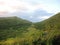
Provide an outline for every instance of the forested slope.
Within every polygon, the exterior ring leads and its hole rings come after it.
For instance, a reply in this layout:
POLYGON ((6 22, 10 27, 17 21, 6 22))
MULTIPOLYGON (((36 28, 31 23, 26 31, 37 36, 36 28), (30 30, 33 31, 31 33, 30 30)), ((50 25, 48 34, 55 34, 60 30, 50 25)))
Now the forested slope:
POLYGON ((3 18, 5 17, 1 18, 0 19, 0 45, 60 45, 60 13, 56 14, 48 19, 45 20, 41 22, 33 23, 29 21, 16 17, 7 17, 3 18))

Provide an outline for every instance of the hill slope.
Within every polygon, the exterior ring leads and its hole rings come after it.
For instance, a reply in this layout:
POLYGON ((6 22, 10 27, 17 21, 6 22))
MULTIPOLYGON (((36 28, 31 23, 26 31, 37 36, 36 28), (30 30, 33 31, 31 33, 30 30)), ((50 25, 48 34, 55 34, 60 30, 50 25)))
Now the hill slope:
POLYGON ((26 20, 16 17, 0 17, 0 40, 4 40, 8 38, 15 37, 19 35, 23 32, 26 31, 27 28, 30 27, 30 26, 32 23, 26 20))
POLYGON ((49 18, 50 18, 41 22, 35 23, 35 28, 43 31, 42 38, 44 38, 46 45, 60 45, 60 13, 59 13, 49 18), (56 41, 56 40, 58 40, 56 41), (57 38, 57 39, 56 39, 57 38), (52 43, 53 42, 53 43, 52 43))
POLYGON ((43 20, 45 21, 35 23, 35 25, 37 29, 48 30, 52 30, 56 29, 60 30, 60 13, 59 13, 55 15, 46 20, 43 20))
POLYGON ((55 45, 59 44, 60 45, 60 13, 59 13, 55 15, 46 20, 42 21, 43 22, 32 23, 26 20, 21 19, 17 17, 12 17, 4 18, 0 18, 0 45, 53 45, 57 44, 55 45), (56 40, 57 40, 57 41, 56 42, 56 40))
POLYGON ((20 28, 24 26, 24 27, 28 26, 27 27, 32 24, 31 23, 31 22, 28 21, 17 17, 3 17, 1 18, 0 16, 0 29, 5 29, 16 28, 14 29, 19 28, 20 28))

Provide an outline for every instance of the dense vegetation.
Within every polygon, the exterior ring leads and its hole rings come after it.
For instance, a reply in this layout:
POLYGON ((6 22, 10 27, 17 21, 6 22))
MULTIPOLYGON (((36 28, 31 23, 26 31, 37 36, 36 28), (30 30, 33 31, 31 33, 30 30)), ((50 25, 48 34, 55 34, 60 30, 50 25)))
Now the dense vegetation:
POLYGON ((53 16, 50 18, 41 22, 33 23, 29 21, 16 17, 11 17, 5 18, 7 17, 3 18, 5 17, 1 18, 0 19, 0 45, 60 45, 60 13, 56 14, 55 16, 53 16), (57 42, 58 42, 58 43, 57 44, 57 42))
POLYGON ((26 28, 28 28, 31 24, 32 23, 26 20, 21 19, 17 17, 11 17, 5 18, 7 17, 3 18, 0 18, 0 40, 6 39, 12 37, 16 37, 18 34, 19 32, 19 34, 25 30, 26 32, 26 28), (8 36, 7 37, 7 35, 8 35, 8 36))

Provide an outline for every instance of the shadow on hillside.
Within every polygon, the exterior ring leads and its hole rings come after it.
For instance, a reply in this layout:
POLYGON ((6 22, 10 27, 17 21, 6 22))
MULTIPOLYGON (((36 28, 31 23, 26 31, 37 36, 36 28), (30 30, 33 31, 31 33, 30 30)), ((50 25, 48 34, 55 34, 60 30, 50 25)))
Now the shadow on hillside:
POLYGON ((60 45, 60 35, 59 36, 55 36, 53 39, 55 40, 52 41, 52 45, 60 45))

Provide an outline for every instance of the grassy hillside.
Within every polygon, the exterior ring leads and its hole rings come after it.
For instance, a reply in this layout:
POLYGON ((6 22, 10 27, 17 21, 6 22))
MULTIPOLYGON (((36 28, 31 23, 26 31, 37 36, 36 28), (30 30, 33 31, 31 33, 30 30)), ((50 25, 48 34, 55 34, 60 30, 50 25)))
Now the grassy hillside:
MULTIPOLYGON (((45 36, 47 44, 48 45, 53 45, 51 44, 53 40, 56 40, 54 38, 58 36, 59 36, 60 36, 60 19, 60 13, 57 14, 53 16, 48 19, 41 22, 35 23, 35 28, 41 30, 43 30, 44 33, 43 36, 43 38, 45 34, 45 36)), ((60 45, 60 37, 59 38, 58 40, 59 40, 59 44, 60 45)), ((57 44, 56 43, 56 45, 57 45, 57 44)), ((57 42, 58 42, 58 41, 57 41, 57 42)))
POLYGON ((4 18, 0 18, 0 45, 33 45, 34 44, 33 41, 34 43, 37 39, 38 41, 38 39, 41 35, 42 31, 40 33, 40 30, 36 30, 38 29, 34 28, 34 25, 32 24, 33 23, 26 20, 21 19, 17 17, 10 17, 6 18, 2 17, 4 18))
POLYGON ((33 23, 29 21, 22 19, 21 19, 17 17, 12 17, 4 18, 0 18, 0 45, 60 45, 60 13, 57 14, 53 16, 48 19, 41 22, 33 23))
POLYGON ((4 18, 0 18, 0 40, 4 40, 8 38, 15 37, 22 33, 22 32, 26 31, 26 27, 27 29, 31 24, 32 23, 26 20, 22 19, 21 19, 17 17, 2 17, 4 18))
POLYGON ((27 27, 26 26, 28 27, 30 24, 31 26, 31 22, 28 21, 17 17, 2 17, 4 18, 0 18, 0 29, 11 29, 9 28, 15 29, 23 27, 27 27))
POLYGON ((43 20, 45 21, 35 23, 37 29, 46 30, 56 30, 54 29, 60 30, 60 13, 59 13, 55 15, 46 20, 43 20))

